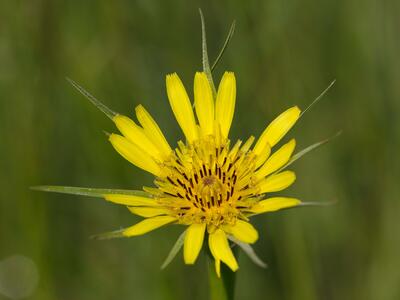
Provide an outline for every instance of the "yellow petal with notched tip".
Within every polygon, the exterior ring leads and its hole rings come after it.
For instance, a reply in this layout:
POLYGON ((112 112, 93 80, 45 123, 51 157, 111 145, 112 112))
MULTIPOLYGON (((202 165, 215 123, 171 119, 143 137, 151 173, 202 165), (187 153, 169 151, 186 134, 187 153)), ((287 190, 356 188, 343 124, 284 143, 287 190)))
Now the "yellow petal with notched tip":
POLYGON ((231 125, 233 118, 235 106, 236 96, 236 81, 235 76, 233 72, 225 72, 221 80, 218 90, 216 102, 216 120, 220 127, 222 138, 227 138, 228 136, 231 125))
POLYGON ((127 160, 136 166, 140 168, 157 176, 161 174, 159 165, 155 162, 153 158, 151 157, 145 152, 135 144, 131 142, 126 138, 116 134, 110 134, 109 139, 116 151, 127 160))
POLYGON ((113 120, 119 130, 128 140, 137 145, 145 151, 151 156, 159 160, 162 160, 162 157, 158 149, 149 139, 142 128, 136 124, 133 120, 123 115, 116 115, 113 120))
POLYGON ((267 143, 272 147, 278 143, 282 138, 294 125, 300 116, 301 110, 296 106, 295 106, 288 109, 282 113, 270 123, 264 131, 254 147, 254 153, 258 155, 263 149, 267 143))
POLYGON ((250 211, 256 214, 259 214, 269 212, 277 211, 281 209, 287 208, 299 205, 301 202, 300 200, 295 198, 281 197, 274 197, 264 200, 262 200, 252 207, 250 211))
POLYGON ((294 139, 293 139, 287 143, 274 153, 271 156, 264 164, 255 174, 256 177, 260 179, 276 171, 283 166, 288 162, 295 148, 296 143, 294 139))
POLYGON ((184 250, 183 252, 184 256, 184 260, 186 264, 194 264, 198 256, 203 244, 205 230, 207 225, 204 223, 202 224, 194 224, 190 225, 186 231, 185 235, 184 244, 184 250))
POLYGON ((124 230, 122 234, 127 237, 134 236, 142 235, 158 228, 173 222, 176 221, 176 218, 169 216, 156 216, 158 217, 150 218, 146 219, 124 230))
POLYGON ((147 136, 152 142, 155 146, 156 145, 164 157, 165 159, 171 154, 172 150, 165 137, 155 120, 152 117, 142 105, 138 105, 135 109, 136 115, 138 120, 147 136))
POLYGON ((295 181, 296 177, 294 172, 290 171, 283 171, 283 172, 276 174, 272 175, 261 181, 259 185, 261 190, 260 193, 263 194, 261 193, 275 192, 280 191, 288 187, 295 181))
POLYGON ((210 250, 213 255, 215 259, 218 259, 225 263, 232 271, 236 271, 238 269, 238 265, 236 260, 229 245, 225 232, 221 229, 217 229, 209 235, 209 244, 210 250))
POLYGON ((214 134, 214 103, 213 96, 210 84, 205 73, 203 72, 198 72, 195 74, 194 85, 194 95, 196 114, 200 124, 201 130, 204 136, 214 134))
POLYGON ((256 229, 249 223, 238 219, 235 224, 236 225, 230 226, 224 226, 224 228, 223 228, 226 232, 230 234, 240 241, 246 243, 251 244, 257 241, 258 239, 258 233, 256 229))
POLYGON ((134 214, 147 218, 149 218, 162 215, 166 215, 170 213, 171 211, 165 208, 153 207, 128 207, 129 210, 134 214))
POLYGON ((256 169, 262 165, 268 158, 271 152, 271 148, 269 144, 267 143, 264 148, 258 155, 256 161, 255 167, 256 169))
POLYGON ((166 80, 167 94, 169 99, 170 105, 177 121, 183 131, 186 138, 190 143, 198 139, 198 132, 191 103, 182 82, 176 73, 167 75, 166 80))
POLYGON ((105 194, 104 196, 105 200, 118 204, 120 204, 128 206, 159 206, 159 204, 155 201, 156 200, 151 198, 133 195, 117 194, 105 194))

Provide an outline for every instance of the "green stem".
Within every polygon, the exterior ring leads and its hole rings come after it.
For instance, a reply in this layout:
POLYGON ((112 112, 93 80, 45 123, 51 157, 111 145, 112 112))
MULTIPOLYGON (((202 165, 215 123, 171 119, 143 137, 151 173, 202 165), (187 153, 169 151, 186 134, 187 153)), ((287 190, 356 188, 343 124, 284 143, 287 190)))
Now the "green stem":
MULTIPOLYGON (((218 278, 215 269, 215 261, 211 253, 208 253, 207 258, 209 283, 210 289, 210 300, 233 300, 234 296, 236 273, 231 271, 225 264, 221 263, 221 278, 218 278)), ((236 248, 232 249, 235 255, 238 253, 236 248)))

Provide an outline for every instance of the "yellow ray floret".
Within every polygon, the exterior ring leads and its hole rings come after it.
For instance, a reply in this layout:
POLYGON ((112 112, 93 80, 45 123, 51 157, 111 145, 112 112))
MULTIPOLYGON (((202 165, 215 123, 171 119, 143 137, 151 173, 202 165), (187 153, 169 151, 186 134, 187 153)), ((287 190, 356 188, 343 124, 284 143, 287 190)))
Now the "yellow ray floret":
POLYGON ((176 119, 184 133, 188 142, 193 143, 198 137, 198 131, 193 112, 191 103, 188 96, 186 91, 180 79, 176 73, 166 76, 166 82, 167 92, 170 104, 176 119))
POLYGON ((137 145, 143 149, 148 155, 160 161, 164 158, 163 157, 160 152, 158 147, 154 143, 149 140, 148 136, 140 126, 136 125, 134 121, 127 117, 122 115, 116 115, 113 119, 117 127, 122 134, 132 143, 137 145))
POLYGON ((117 194, 105 194, 104 197, 106 200, 117 204, 120 204, 128 206, 159 206, 159 203, 156 202, 155 199, 146 197, 133 195, 117 194))
POLYGON ((239 220, 237 220, 235 225, 231 226, 224 226, 223 228, 225 231, 233 236, 237 239, 242 242, 251 244, 256 242, 258 239, 258 233, 256 229, 249 223, 245 221, 239 220))
POLYGON ((198 224, 194 224, 190 225, 186 231, 184 243, 184 260, 186 264, 194 264, 198 256, 203 244, 204 236, 206 228, 206 223, 200 223, 198 224))
POLYGON ((225 263, 232 271, 236 271, 239 268, 236 260, 228 243, 227 238, 225 232, 221 229, 216 229, 213 233, 209 234, 209 245, 210 251, 216 260, 219 260, 225 263))
POLYGON ((204 72, 197 72, 195 76, 194 83, 194 95, 196 114, 199 121, 201 131, 203 135, 212 135, 214 132, 214 101, 211 87, 207 77, 204 72))
POLYGON ((130 162, 136 166, 140 168, 157 176, 160 175, 161 170, 159 165, 155 162, 153 158, 141 148, 135 144, 134 144, 127 139, 119 135, 115 134, 112 134, 108 137, 111 143, 118 153, 130 162))
POLYGON ((165 137, 158 125, 155 121, 142 105, 138 105, 135 109, 137 118, 143 129, 148 138, 151 140, 154 145, 156 145, 165 158, 166 158, 171 154, 172 150, 165 137))
POLYGON ((123 231, 123 235, 127 237, 142 235, 149 232, 168 224, 173 222, 176 221, 176 218, 169 216, 156 216, 158 217, 148 218, 128 228, 123 231))
POLYGON ((255 174, 256 178, 263 178, 268 175, 276 171, 286 164, 289 160, 290 159, 295 148, 296 143, 294 139, 292 139, 292 140, 284 145, 271 156, 255 174))
POLYGON ((255 214, 259 214, 269 212, 273 212, 282 209, 296 206, 300 204, 301 202, 300 200, 295 198, 281 197, 273 197, 259 202, 251 208, 251 212, 255 214))
POLYGON ((220 127, 222 138, 227 138, 229 133, 234 113, 235 104, 236 98, 236 81, 234 73, 230 72, 225 72, 221 80, 218 90, 216 102, 216 119, 217 123, 220 127))
POLYGON ((288 187, 295 181, 296 177, 294 172, 290 171, 283 171, 283 172, 273 175, 270 176, 265 179, 260 183, 260 187, 261 193, 267 193, 280 191, 288 187))
POLYGON ((294 125, 300 116, 301 111, 297 106, 293 106, 295 107, 290 108, 281 114, 268 125, 257 142, 254 148, 254 153, 259 155, 264 148, 267 143, 272 147, 278 143, 282 138, 294 125))

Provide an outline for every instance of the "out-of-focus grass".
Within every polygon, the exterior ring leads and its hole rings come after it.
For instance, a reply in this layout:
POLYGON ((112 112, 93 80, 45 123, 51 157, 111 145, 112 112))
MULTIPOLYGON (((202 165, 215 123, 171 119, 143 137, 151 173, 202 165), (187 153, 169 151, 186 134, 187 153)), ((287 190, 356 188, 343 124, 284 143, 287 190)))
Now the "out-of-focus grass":
POLYGON ((32 258, 37 265, 41 280, 31 299, 204 299, 207 294, 206 267, 203 259, 193 267, 185 267, 179 258, 166 271, 160 272, 159 267, 180 232, 179 227, 160 230, 143 237, 101 242, 88 239, 91 234, 128 225, 138 221, 126 209, 88 198, 32 192, 27 187, 39 184, 54 184, 135 189, 151 184, 151 177, 131 166, 116 154, 101 130, 114 131, 108 119, 81 97, 64 79, 66 75, 79 82, 116 111, 131 115, 136 104, 143 103, 160 123, 171 143, 182 136, 168 106, 164 86, 164 76, 176 70, 190 88, 195 70, 201 69, 200 30, 197 7, 201 6, 206 16, 211 58, 216 55, 232 19, 237 19, 236 35, 216 72, 217 79, 225 69, 236 71, 238 86, 237 106, 232 134, 236 138, 260 134, 266 124, 282 110, 295 103, 304 108, 336 77, 337 83, 320 104, 307 113, 291 133, 297 139, 299 149, 343 129, 340 138, 297 163, 298 182, 286 193, 310 201, 340 201, 337 205, 327 208, 306 208, 257 217, 255 221, 262 236, 254 249, 270 264, 267 270, 259 269, 242 256, 237 289, 238 299, 400 299, 400 276, 398 255, 400 251, 399 224, 399 120, 400 40, 398 36, 400 3, 395 1, 232 1, 202 3, 182 1, 99 1, 95 4, 82 1, 2 1, 0 8, 0 260, 16 253, 32 258))

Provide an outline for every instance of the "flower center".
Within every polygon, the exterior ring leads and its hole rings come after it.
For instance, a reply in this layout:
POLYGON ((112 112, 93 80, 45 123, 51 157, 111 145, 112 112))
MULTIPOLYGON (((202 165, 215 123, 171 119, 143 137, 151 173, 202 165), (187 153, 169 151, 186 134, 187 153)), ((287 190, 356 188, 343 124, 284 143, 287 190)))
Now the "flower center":
POLYGON ((231 149, 229 140, 223 146, 217 146, 214 136, 208 136, 197 141, 189 146, 179 141, 179 146, 169 160, 163 162, 163 175, 157 178, 155 182, 157 189, 146 188, 147 191, 152 193, 159 203, 171 211, 171 215, 176 216, 181 224, 204 223, 212 227, 216 227, 226 224, 233 225, 237 218, 244 217, 240 209, 249 205, 250 198, 258 195, 258 188, 254 182, 255 156, 249 149, 254 138, 250 138, 241 148, 241 141, 238 141, 231 149))

